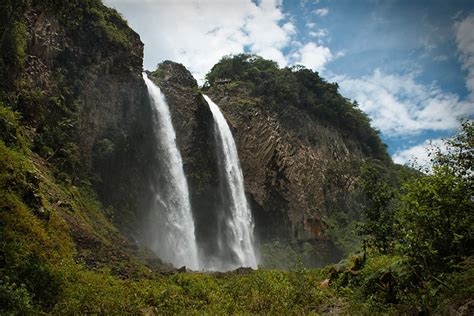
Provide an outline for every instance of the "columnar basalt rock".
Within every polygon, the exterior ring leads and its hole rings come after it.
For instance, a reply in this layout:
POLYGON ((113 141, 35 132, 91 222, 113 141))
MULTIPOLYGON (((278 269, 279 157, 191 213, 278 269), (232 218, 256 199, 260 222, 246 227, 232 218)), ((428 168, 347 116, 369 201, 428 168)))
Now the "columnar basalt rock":
MULTIPOLYGON (((365 158, 356 141, 344 135, 336 128, 316 120, 299 108, 286 104, 266 104, 248 95, 245 90, 230 91, 224 87, 213 89, 211 95, 215 101, 222 109, 231 123, 238 147, 244 175, 246 190, 252 201, 257 223, 257 230, 264 241, 282 237, 299 240, 325 240, 327 236, 325 219, 336 206, 336 202, 351 204, 349 200, 340 199, 343 195, 348 197, 354 188, 352 186, 340 187, 334 192, 328 190, 334 180, 332 176, 336 164, 349 164, 353 161, 361 161, 365 158), (242 99, 254 100, 253 105, 243 105, 238 101, 242 99)), ((349 172, 340 175, 347 178, 349 184, 357 176, 349 172)))
MULTIPOLYGON (((225 84, 211 90, 210 95, 223 111, 235 137, 244 175, 246 193, 256 220, 256 231, 260 242, 281 239, 322 243, 323 247, 332 247, 327 235, 326 217, 337 207, 348 207, 351 202, 351 196, 356 175, 349 167, 344 170, 337 167, 364 160, 364 156, 357 141, 344 135, 339 129, 315 119, 299 108, 288 105, 270 105, 250 96, 245 89, 229 90, 225 84), (250 100, 249 104, 241 105, 241 99, 250 100), (343 186, 334 183, 343 181, 347 184, 343 186)), ((177 132, 177 137, 189 182, 196 224, 198 239, 207 239, 217 219, 210 216, 219 205, 217 165, 212 130, 212 118, 202 99, 196 82, 183 65, 167 61, 161 64, 151 77, 162 89, 168 100, 177 132)), ((210 255, 217 245, 209 245, 202 253, 210 255)))

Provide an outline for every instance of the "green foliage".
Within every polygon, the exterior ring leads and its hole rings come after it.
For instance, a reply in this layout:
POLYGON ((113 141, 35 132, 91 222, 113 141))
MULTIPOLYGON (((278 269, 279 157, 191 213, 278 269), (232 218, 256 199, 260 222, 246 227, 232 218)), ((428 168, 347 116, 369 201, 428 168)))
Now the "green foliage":
POLYGON ((263 244, 260 248, 262 259, 262 264, 265 268, 280 269, 288 269, 292 267, 296 264, 296 260, 298 256, 298 250, 296 245, 292 245, 284 242, 277 241, 273 241, 272 243, 263 244))
POLYGON ((26 143, 24 136, 20 127, 20 114, 11 110, 11 109, 7 107, 0 101, 0 139, 4 142, 7 147, 14 147, 21 148, 25 149, 26 143))
POLYGON ((398 181, 390 181, 383 172, 369 165, 363 177, 363 181, 373 207, 365 210, 367 222, 363 224, 363 228, 372 246, 365 266, 355 271, 349 269, 333 274, 333 279, 341 294, 351 300, 353 311, 365 313, 373 309, 388 312, 416 313, 420 312, 437 313, 452 313, 468 309, 474 293, 472 285, 474 244, 473 181, 473 122, 464 121, 458 134, 452 139, 448 140, 446 148, 433 148, 433 168, 425 174, 404 168, 397 168, 398 181), (399 183, 389 182, 404 182, 400 193, 395 192, 399 183), (390 240, 389 247, 380 242, 390 240), (379 255, 381 251, 390 255, 379 255))
POLYGON ((124 241, 118 238, 118 232, 105 218, 95 195, 88 189, 57 183, 47 163, 29 150, 30 145, 25 137, 25 130, 20 124, 19 115, 3 105, 0 105, 0 193, 0 280, 0 298, 9 302, 1 305, 5 313, 23 313, 37 311, 51 311, 57 303, 69 294, 68 290, 76 280, 68 277, 72 272, 77 276, 78 265, 72 262, 75 253, 88 260, 98 260, 93 256, 87 257, 87 250, 93 250, 93 254, 116 262, 110 264, 114 270, 108 273, 138 277, 151 273, 138 259, 129 258, 125 253, 116 251, 124 241), (69 221, 67 225, 65 219, 69 221))
POLYGON ((8 277, 0 280, 0 313, 8 315, 29 314, 33 313, 33 308, 30 295, 28 291, 24 285, 18 285, 15 283, 10 281, 8 277))
POLYGON ((401 249, 415 264, 426 272, 441 271, 446 270, 451 264, 459 262, 463 256, 474 255, 474 218, 472 198, 474 194, 473 152, 474 144, 474 122, 463 122, 461 131, 452 139, 448 143, 447 151, 436 150, 432 172, 405 184, 404 189, 405 193, 401 198, 403 202, 397 214, 400 220, 400 229, 402 233, 401 249))
POLYGON ((353 263, 341 263, 331 268, 331 284, 337 291, 338 295, 345 298, 348 302, 347 313, 352 314, 383 313, 394 314, 408 314, 421 313, 436 314, 443 313, 452 314, 458 312, 462 315, 474 294, 474 288, 471 284, 474 276, 474 267, 472 263, 472 257, 466 261, 467 265, 460 267, 455 272, 433 275, 428 278, 419 274, 406 256, 370 254, 364 264, 355 267, 353 263))
POLYGON ((407 254, 415 263, 427 271, 433 271, 445 269, 450 263, 459 261, 462 256, 473 254, 474 234, 474 216, 471 198, 474 194, 472 183, 469 179, 455 176, 448 167, 436 167, 432 175, 428 175, 405 185, 406 194, 402 197, 403 205, 399 210, 400 226, 403 238, 401 245, 402 252, 407 254))
POLYGON ((361 180, 363 190, 365 197, 365 201, 362 212, 364 218, 362 223, 359 226, 359 232, 364 238, 364 243, 382 253, 386 254, 392 250, 397 236, 395 227, 396 223, 394 199, 396 193, 394 187, 390 183, 389 177, 383 166, 379 165, 375 162, 367 162, 363 169, 361 180))
POLYGON ((359 230, 357 230, 359 222, 354 219, 356 218, 350 218, 344 211, 346 210, 335 210, 333 216, 327 220, 327 226, 328 224, 327 233, 328 237, 334 242, 337 248, 341 249, 344 255, 348 255, 357 251, 361 248, 362 244, 361 237, 357 234, 359 230))
POLYGON ((252 96, 263 97, 268 104, 292 105, 302 108, 315 117, 338 127, 346 132, 348 136, 353 137, 360 143, 362 148, 365 153, 386 163, 390 162, 385 146, 381 141, 376 131, 370 127, 370 122, 368 118, 358 107, 356 102, 352 103, 338 93, 338 85, 334 83, 328 83, 319 77, 318 73, 300 66, 280 69, 274 61, 266 60, 256 55, 241 54, 222 58, 211 70, 206 76, 206 87, 214 88, 219 86, 219 81, 225 79, 231 80, 230 85, 240 82, 245 83, 252 96))
POLYGON ((360 185, 361 170, 363 169, 361 165, 363 162, 358 159, 345 160, 335 160, 328 163, 327 168, 326 175, 324 179, 324 190, 325 202, 327 209, 331 210, 326 219, 327 228, 326 233, 339 249, 346 255, 356 252, 360 249, 362 238, 357 233, 357 224, 361 219, 361 204, 364 199, 363 190, 360 185))
POLYGON ((62 282, 60 273, 42 260, 35 256, 30 256, 18 266, 15 272, 17 278, 16 282, 22 282, 29 293, 32 293, 33 300, 43 308, 48 309, 52 308, 58 300, 62 290, 62 282))
MULTIPOLYGON (((329 269, 317 270, 304 268, 304 255, 298 262, 298 251, 287 245, 279 243, 269 248, 270 260, 275 266, 284 262, 295 264, 291 271, 264 270, 231 272, 223 274, 189 273, 161 276, 144 273, 145 268, 131 259, 114 260, 115 250, 112 245, 118 243, 116 230, 106 219, 94 193, 86 187, 77 187, 56 183, 42 160, 30 152, 27 146, 18 146, 10 135, 24 135, 17 115, 6 107, 2 111, 2 135, 11 140, 8 146, 0 141, 0 200, 3 208, 0 213, 1 253, 4 264, 0 268, 0 298, 3 313, 57 313, 76 314, 81 313, 104 314, 126 313, 203 314, 257 313, 262 314, 354 313, 440 311, 464 305, 473 294, 473 287, 458 284, 472 284, 472 266, 456 268, 456 272, 422 277, 407 256, 380 256, 370 253, 366 262, 363 256, 352 256, 335 271, 329 269), (99 264, 99 268, 90 269, 72 259, 85 258, 99 264), (328 275, 332 275, 330 287, 326 288, 318 286, 328 275), (69 218, 72 226, 65 225, 61 216, 69 218), (73 229, 76 239, 76 248, 72 242, 73 229), (105 258, 106 262, 100 263, 99 258, 105 258)), ((99 152, 106 156, 111 147, 105 138, 99 152)), ((303 244, 300 250, 309 257, 313 250, 303 244)))
POLYGON ((311 267, 311 268, 323 266, 329 262, 334 262, 334 260, 339 260, 341 254, 335 254, 336 250, 330 242, 326 243, 316 243, 281 240, 275 240, 275 241, 264 243, 260 246, 261 261, 260 263, 262 268, 269 269, 274 269, 289 270, 296 266, 299 262, 306 267, 311 267))
MULTIPOLYGON (((138 314, 142 313, 189 314, 299 314, 339 312, 353 313, 375 311, 412 313, 422 311, 449 312, 470 302, 474 294, 474 278, 472 261, 473 247, 472 179, 473 173, 473 122, 464 122, 462 132, 450 142, 448 153, 437 151, 434 156, 435 167, 431 173, 409 181, 404 187, 401 207, 394 213, 395 184, 390 182, 391 175, 381 171, 382 166, 368 165, 362 179, 367 195, 363 232, 372 248, 384 252, 393 251, 393 244, 398 243, 398 255, 379 255, 369 251, 369 258, 354 255, 332 272, 332 284, 328 289, 317 286, 329 275, 327 270, 311 270, 303 267, 314 257, 314 248, 308 243, 296 246, 279 243, 264 246, 262 250, 267 267, 284 268, 295 266, 292 271, 239 271, 223 274, 190 273, 161 276, 155 274, 134 256, 116 229, 104 216, 105 212, 82 173, 80 151, 77 145, 78 82, 83 78, 85 65, 95 65, 93 50, 107 48, 124 52, 128 57, 135 36, 115 10, 106 8, 97 0, 76 0, 68 2, 5 0, 0 7, 0 92, 0 261, 0 313, 5 314, 37 314, 41 313, 74 314, 138 314), (41 90, 31 88, 27 80, 21 76, 26 56, 27 31, 24 13, 37 7, 58 17, 72 41, 82 42, 86 33, 88 51, 76 61, 70 61, 70 51, 61 52, 57 61, 57 72, 51 73, 53 97, 41 90)), ((211 90, 219 79, 230 79, 227 89, 246 89, 254 97, 237 99, 236 106, 254 107, 264 103, 297 106, 324 122, 337 126, 359 141, 364 152, 388 165, 388 155, 376 132, 370 126, 368 118, 357 106, 339 95, 337 84, 326 83, 316 72, 300 67, 279 69, 275 62, 244 54, 225 58, 205 77, 211 90)), ((125 139, 115 131, 96 143, 95 160, 99 167, 105 167, 111 156, 127 144, 125 139)), ((336 222, 349 222, 354 218, 338 211, 336 222)), ((413 177, 408 170, 399 170, 406 179, 413 177)), ((111 71, 123 71, 117 64, 111 71)), ((336 235, 344 235, 347 230, 340 230, 336 235)))
POLYGON ((78 98, 84 78, 87 78, 87 67, 96 67, 98 57, 105 51, 114 51, 116 58, 110 68, 114 71, 120 72, 122 66, 132 63, 141 63, 141 55, 135 52, 141 49, 138 35, 128 27, 126 22, 116 10, 104 6, 100 0, 77 0, 60 2, 48 0, 31 1, 25 0, 5 0, 0 7, 0 78, 0 99, 22 114, 22 120, 35 129, 33 150, 55 165, 59 172, 67 174, 75 181, 85 176, 87 162, 81 157, 80 150, 77 146, 80 135, 78 131, 78 116, 81 106, 78 102, 78 98), (32 11, 41 11, 47 19, 58 20, 59 36, 66 36, 68 43, 49 57, 40 56, 43 62, 51 66, 41 80, 41 89, 33 85, 29 73, 25 73, 23 65, 28 54, 35 56, 34 52, 27 52, 27 16, 32 11), (125 62, 124 58, 133 59, 125 62))
POLYGON ((435 148, 431 154, 434 156, 432 161, 435 167, 448 168, 453 175, 467 180, 471 184, 472 184, 474 173, 474 121, 462 120, 459 132, 452 138, 446 141, 446 148, 435 148))
POLYGON ((0 7, 0 91, 4 92, 14 87, 15 81, 19 76, 23 66, 26 55, 26 27, 23 19, 23 15, 26 11, 29 5, 29 1, 25 0, 5 0, 0 7))
POLYGON ((244 313, 299 314, 326 310, 330 304, 337 300, 330 289, 321 289, 316 286, 323 276, 320 271, 314 271, 298 268, 294 271, 290 272, 260 270, 241 274, 237 273, 215 274, 185 273, 149 280, 143 280, 135 281, 128 279, 123 280, 112 277, 104 270, 94 272, 79 268, 68 267, 64 292, 53 311, 67 314, 84 313, 140 313, 144 310, 167 314, 239 314, 244 313))
POLYGON ((126 49, 133 49, 132 44, 129 39, 129 37, 132 31, 129 29, 123 19, 118 12, 114 9, 109 8, 102 6, 97 5, 90 8, 88 13, 89 15, 85 21, 91 21, 90 23, 95 27, 100 29, 102 31, 98 34, 104 34, 107 41, 121 48, 126 49))

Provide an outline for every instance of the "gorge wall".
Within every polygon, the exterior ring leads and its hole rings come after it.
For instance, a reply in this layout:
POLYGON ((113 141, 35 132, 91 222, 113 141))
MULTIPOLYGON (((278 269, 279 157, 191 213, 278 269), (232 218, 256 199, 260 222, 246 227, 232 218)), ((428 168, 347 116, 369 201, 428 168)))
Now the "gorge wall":
MULTIPOLYGON (((334 219, 334 213, 340 212, 344 213, 357 212, 356 185, 360 166, 364 160, 374 158, 366 153, 356 135, 351 135, 343 129, 316 118, 309 112, 295 104, 266 102, 258 96, 252 95, 250 89, 235 83, 224 83, 211 85, 206 92, 219 105, 231 127, 237 144, 244 175, 246 192, 256 221, 256 236, 262 244, 277 240, 302 242, 309 242, 319 253, 330 261, 336 260, 342 253, 328 234, 330 227, 329 219, 334 219)), ((216 211, 223 202, 218 195, 216 154, 212 128, 212 117, 192 75, 183 65, 165 60, 150 77, 159 85, 166 96, 171 110, 189 184, 198 240, 208 240, 217 224, 216 211)), ((209 243, 203 252, 210 257, 217 245, 209 243)))
POLYGON ((94 269, 106 267, 114 274, 125 276, 150 274, 141 258, 150 256, 139 253, 133 242, 142 214, 144 200, 151 194, 147 175, 154 159, 151 110, 142 76, 143 44, 140 39, 115 10, 106 7, 98 0, 53 2, 49 1, 3 1, 0 10, 0 30, 2 37, 0 56, 0 106, 3 114, 0 123, 1 146, 0 190, 1 194, 0 231, 1 238, 0 269, 7 268, 13 281, 31 262, 56 267, 61 262, 76 262, 94 269))
POLYGON ((311 118, 308 113, 294 106, 285 104, 270 105, 260 101, 250 105, 242 105, 238 103, 244 92, 244 97, 251 99, 244 91, 229 91, 224 85, 213 91, 212 95, 226 114, 233 127, 236 136, 245 177, 246 189, 251 198, 257 221, 257 225, 263 239, 275 238, 283 234, 288 238, 303 240, 324 238, 325 218, 336 206, 336 201, 349 204, 349 201, 340 200, 340 196, 349 196, 352 191, 356 175, 348 170, 336 171, 335 167, 359 161, 365 158, 355 141, 342 135, 338 129, 311 118), (343 178, 345 183, 333 192, 330 188, 335 176, 343 178))
MULTIPOLYGON (((18 25, 11 36, 17 36, 11 40, 22 44, 12 47, 18 55, 17 68, 2 67, 3 87, 7 91, 6 98, 22 115, 24 122, 31 128, 35 152, 58 167, 59 171, 71 176, 72 182, 91 181, 103 203, 114 208, 114 220, 125 229, 133 228, 141 198, 148 187, 146 177, 152 154, 151 112, 148 102, 146 88, 142 79, 143 45, 138 35, 131 29, 115 10, 106 7, 99 1, 72 1, 53 6, 47 1, 37 1, 27 5, 21 1, 9 3, 12 15, 18 15, 11 22, 13 26, 18 25)), ((2 51, 7 54, 8 45, 3 44, 2 51)))

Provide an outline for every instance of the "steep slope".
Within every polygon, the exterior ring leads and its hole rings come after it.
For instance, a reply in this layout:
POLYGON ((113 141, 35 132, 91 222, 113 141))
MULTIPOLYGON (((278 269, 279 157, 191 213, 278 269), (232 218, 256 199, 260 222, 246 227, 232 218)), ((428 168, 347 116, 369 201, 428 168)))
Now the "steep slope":
POLYGON ((131 236, 138 215, 142 198, 146 198, 148 189, 147 170, 152 152, 151 116, 144 83, 141 78, 143 46, 137 34, 133 32, 116 12, 102 5, 99 0, 54 3, 47 1, 6 1, 1 5, 0 96, 0 207, 0 291, 1 305, 18 304, 19 312, 28 313, 33 306, 49 312, 58 301, 81 292, 80 288, 95 283, 94 279, 112 275, 123 277, 152 277, 151 271, 139 258, 138 249, 121 234, 117 228, 131 236))
POLYGON ((151 129, 150 110, 146 97, 146 90, 141 76, 143 52, 143 46, 137 34, 129 28, 117 12, 102 5, 100 1, 73 1, 55 5, 47 1, 24 2, 20 1, 8 1, 2 8, 2 14, 6 19, 1 55, 2 97, 5 103, 22 114, 22 122, 32 130, 33 150, 57 168, 58 175, 69 179, 76 184, 86 181, 93 183, 105 205, 113 207, 118 223, 125 228, 132 227, 135 214, 129 211, 138 209, 140 198, 147 189, 145 165, 151 154, 151 129))
MULTIPOLYGON (((357 243, 349 233, 353 222, 360 214, 357 181, 361 165, 368 159, 377 160, 387 168, 391 168, 391 162, 375 131, 371 129, 366 116, 354 105, 338 94, 336 85, 325 83, 317 74, 305 69, 278 69, 274 63, 256 57, 244 55, 222 60, 208 75, 208 86, 203 89, 221 108, 230 124, 237 143, 244 174, 246 191, 256 220, 256 234, 263 246, 264 258, 268 252, 285 252, 285 256, 295 256, 293 250, 300 253, 306 252, 305 263, 318 265, 337 260, 344 251, 349 251, 357 243), (275 241, 283 241, 284 246, 273 250, 275 241), (226 70, 228 61, 235 65, 226 70)), ((215 143, 210 112, 200 94, 196 81, 184 66, 165 60, 150 76, 161 88, 169 103, 189 185, 198 240, 202 246, 202 255, 211 258, 218 246, 215 239, 220 206, 224 202, 218 192, 218 178, 215 143)))

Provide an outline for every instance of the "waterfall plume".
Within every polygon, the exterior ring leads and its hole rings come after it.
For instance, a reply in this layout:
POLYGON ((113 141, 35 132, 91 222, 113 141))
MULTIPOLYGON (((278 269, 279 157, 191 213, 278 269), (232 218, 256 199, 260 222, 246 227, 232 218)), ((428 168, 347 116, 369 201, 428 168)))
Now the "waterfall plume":
POLYGON ((153 120, 155 128, 157 155, 159 170, 153 175, 153 187, 154 195, 146 225, 146 245, 163 260, 172 264, 176 267, 185 266, 195 270, 199 268, 198 256, 196 243, 194 222, 191 208, 187 181, 183 169, 182 158, 176 143, 176 136, 166 99, 159 88, 144 73, 143 77, 147 87, 153 111, 153 120))
POLYGON ((257 261, 255 253, 253 232, 254 228, 254 223, 250 208, 245 195, 243 177, 237 150, 235 142, 230 129, 225 118, 219 108, 208 96, 203 95, 208 104, 213 116, 214 122, 214 133, 216 142, 221 188, 225 202, 220 213, 222 219, 219 229, 219 245, 223 248, 230 248, 231 255, 221 256, 212 268, 220 270, 230 270, 241 266, 257 268, 257 261))

